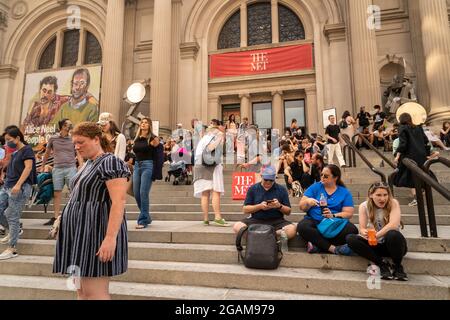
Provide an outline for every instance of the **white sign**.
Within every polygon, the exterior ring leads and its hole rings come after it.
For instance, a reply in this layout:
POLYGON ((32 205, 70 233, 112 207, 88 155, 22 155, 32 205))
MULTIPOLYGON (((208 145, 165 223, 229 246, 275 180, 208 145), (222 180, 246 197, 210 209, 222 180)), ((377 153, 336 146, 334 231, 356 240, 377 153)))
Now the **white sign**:
POLYGON ((329 119, 328 119, 330 115, 332 115, 336 117, 336 108, 333 108, 329 109, 323 110, 323 125, 324 129, 330 124, 329 119))

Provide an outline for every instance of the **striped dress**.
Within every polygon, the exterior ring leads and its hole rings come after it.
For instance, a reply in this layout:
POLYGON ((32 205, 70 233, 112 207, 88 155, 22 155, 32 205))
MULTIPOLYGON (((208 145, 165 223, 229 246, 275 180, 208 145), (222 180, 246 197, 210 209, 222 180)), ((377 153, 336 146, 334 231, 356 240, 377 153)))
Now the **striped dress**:
POLYGON ((56 253, 53 266, 53 273, 69 274, 82 277, 106 277, 118 275, 126 272, 128 263, 128 249, 127 228, 125 214, 117 237, 116 250, 112 262, 102 263, 96 255, 106 235, 110 211, 112 204, 105 182, 112 179, 130 177, 131 173, 124 162, 111 154, 107 153, 94 160, 88 160, 81 170, 74 177, 70 183, 72 191, 69 200, 62 213, 60 228, 56 248, 56 253))

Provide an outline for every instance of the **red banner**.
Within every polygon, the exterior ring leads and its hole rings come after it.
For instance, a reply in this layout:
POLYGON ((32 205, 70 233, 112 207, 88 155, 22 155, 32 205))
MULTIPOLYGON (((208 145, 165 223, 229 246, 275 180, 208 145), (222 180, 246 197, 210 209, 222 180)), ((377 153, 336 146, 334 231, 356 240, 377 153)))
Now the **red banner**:
POLYGON ((254 184, 256 180, 256 176, 254 172, 253 173, 249 173, 237 172, 238 173, 233 173, 232 180, 232 199, 235 200, 245 200, 246 195, 249 188, 250 187, 254 184))
POLYGON ((226 77, 264 74, 313 69, 313 44, 298 45, 266 49, 210 55, 210 79, 226 77))

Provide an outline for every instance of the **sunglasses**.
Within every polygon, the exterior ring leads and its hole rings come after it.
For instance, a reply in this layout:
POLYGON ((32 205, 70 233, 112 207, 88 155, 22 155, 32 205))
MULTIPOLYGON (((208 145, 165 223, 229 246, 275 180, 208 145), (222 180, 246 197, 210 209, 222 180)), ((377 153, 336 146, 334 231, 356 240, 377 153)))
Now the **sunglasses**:
POLYGON ((321 174, 321 178, 322 176, 323 178, 328 179, 330 176, 326 174, 321 174))
POLYGON ((375 190, 376 189, 381 188, 386 189, 390 189, 389 185, 384 182, 378 182, 373 184, 372 184, 369 189, 371 192, 375 190))
POLYGON ((270 183, 274 183, 275 181, 274 180, 270 180, 262 179, 264 183, 265 182, 270 183))

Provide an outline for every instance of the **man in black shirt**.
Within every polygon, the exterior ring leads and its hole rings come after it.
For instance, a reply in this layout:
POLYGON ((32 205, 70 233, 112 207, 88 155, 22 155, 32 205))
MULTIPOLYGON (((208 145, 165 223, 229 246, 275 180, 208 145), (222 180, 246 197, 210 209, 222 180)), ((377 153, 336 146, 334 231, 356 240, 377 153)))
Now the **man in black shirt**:
POLYGON ((339 141, 340 128, 336 123, 336 119, 334 115, 329 116, 330 125, 327 126, 326 131, 326 138, 328 142, 328 163, 332 165, 335 152, 337 157, 341 168, 346 166, 345 161, 343 157, 341 147, 339 141))
POLYGON ((373 126, 373 132, 377 131, 380 126, 384 126, 386 121, 387 116, 386 115, 384 112, 381 112, 381 106, 377 105, 375 105, 374 108, 376 112, 373 116, 374 125, 373 126))
POLYGON ((365 111, 365 106, 360 107, 360 111, 357 116, 358 123, 359 127, 358 128, 358 132, 362 132, 365 127, 369 127, 370 123, 369 118, 370 120, 371 114, 365 111))

